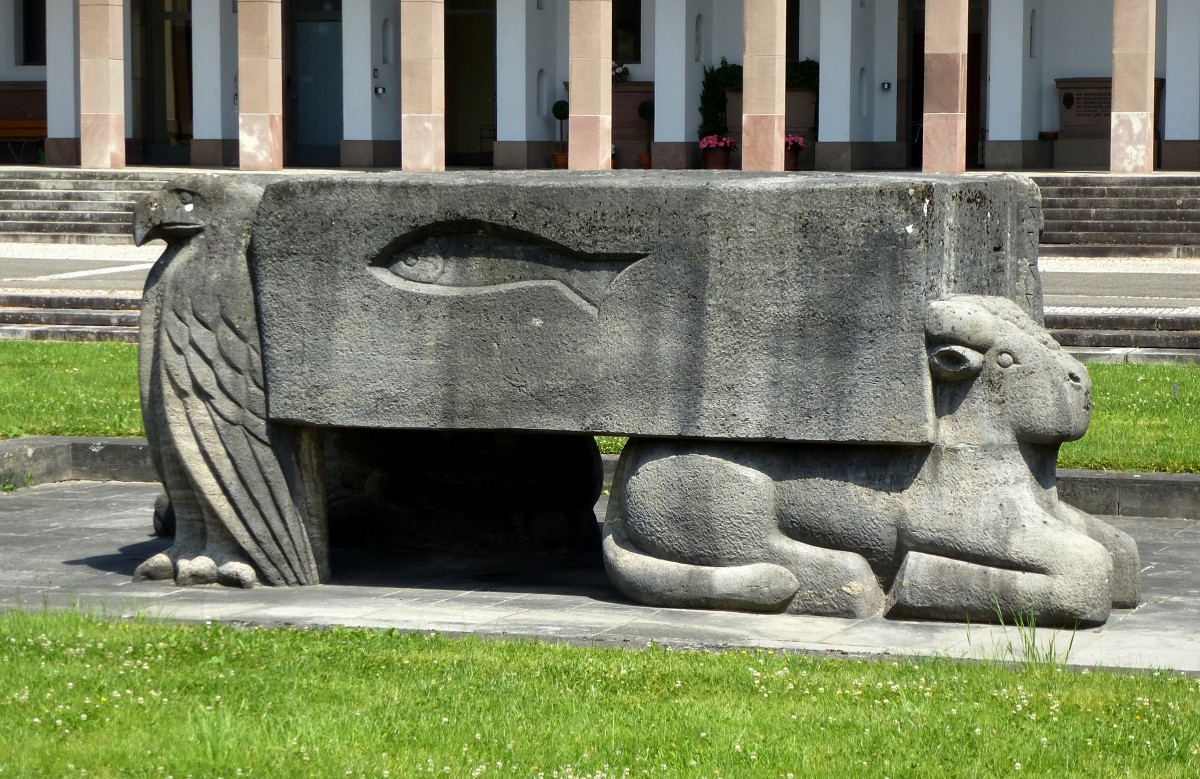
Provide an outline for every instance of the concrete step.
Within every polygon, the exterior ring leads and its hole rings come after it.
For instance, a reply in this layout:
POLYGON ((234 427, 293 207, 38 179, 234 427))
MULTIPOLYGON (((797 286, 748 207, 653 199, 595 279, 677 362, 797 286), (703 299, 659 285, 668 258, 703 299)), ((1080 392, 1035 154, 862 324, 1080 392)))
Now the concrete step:
POLYGON ((1042 188, 1042 196, 1046 198, 1085 201, 1095 199, 1143 199, 1147 198, 1191 200, 1200 197, 1200 187, 1190 186, 1174 186, 1166 185, 1151 187, 1118 186, 1084 187, 1060 187, 1042 188))
POLYGON ((1164 210, 1179 209, 1187 211, 1200 209, 1200 196, 1186 197, 1094 197, 1084 198, 1058 197, 1043 189, 1042 194, 1043 211, 1067 208, 1108 209, 1131 210, 1164 210))
POLYGON ((36 222, 52 223, 84 221, 95 224, 120 224, 129 229, 132 224, 132 211, 128 209, 122 210, 114 210, 110 208, 101 208, 101 204, 94 204, 94 208, 87 210, 0 210, 0 226, 13 223, 36 222))
POLYGON ((128 179, 120 178, 98 179, 79 179, 57 178, 44 179, 30 178, 14 178, 0 173, 0 190, 77 191, 81 190, 101 192, 106 191, 127 191, 144 192, 159 189, 166 181, 158 179, 128 179))
POLYGON ((1193 234, 1192 243, 1200 242, 1200 221, 1159 222, 1148 220, 1131 220, 1127 218, 1122 220, 1103 221, 1047 222, 1042 234, 1067 234, 1094 235, 1101 233, 1128 235, 1170 235, 1193 234))
POLYGON ((7 340, 88 341, 86 342, 112 341, 136 343, 138 339, 137 328, 104 326, 36 325, 0 325, 0 339, 7 340))
POLYGON ((22 196, 16 196, 11 192, 0 191, 0 210, 9 211, 67 211, 118 210, 128 213, 134 206, 136 193, 121 193, 128 197, 114 198, 105 196, 104 193, 82 192, 64 192, 52 198, 46 199, 22 196))
POLYGON ((141 312, 132 311, 37 308, 16 308, 0 307, 0 325, 44 325, 93 326, 137 328, 141 312))
POLYGON ((1173 246, 1188 246, 1200 244, 1200 232, 1146 232, 1102 230, 1093 231, 1056 232, 1048 229, 1043 231, 1041 244, 1069 244, 1076 243, 1094 245, 1113 245, 1138 246, 1142 245, 1173 246))
POLYGON ((1051 256, 1069 258, 1094 258, 1098 259, 1136 256, 1140 258, 1166 258, 1177 259, 1200 258, 1200 246, 1167 246, 1140 244, 1135 247, 1127 245, 1099 245, 1087 243, 1071 244, 1048 244, 1043 242, 1039 247, 1039 255, 1044 256, 1051 256))
POLYGON ((1081 347, 1070 347, 1064 346, 1064 350, 1083 362, 1110 364, 1131 364, 1142 365, 1155 364, 1200 365, 1200 350, 1182 350, 1143 348, 1081 347))
POLYGON ((132 245, 132 237, 128 230, 124 234, 112 233, 90 233, 65 231, 57 232, 13 232, 6 229, 0 229, 0 243, 43 243, 66 244, 95 245, 132 245))
POLYGON ((41 308, 78 309, 124 311, 140 311, 141 295, 111 295, 91 294, 86 292, 76 293, 62 293, 10 292, 0 294, 0 307, 21 308, 41 308))
MULTIPOLYGON (((1074 207, 1047 208, 1043 203, 1043 217, 1046 223, 1067 223, 1098 222, 1107 223, 1129 221, 1135 215, 1138 222, 1165 223, 1171 224, 1186 223, 1200 224, 1200 208, 1150 208, 1140 209, 1129 207, 1101 208, 1088 206, 1081 203, 1074 207)), ((0 201, 0 208, 4 207, 0 201)))
POLYGON ((1051 334, 1059 344, 1065 347, 1110 347, 1145 348, 1183 350, 1200 350, 1200 331, 1185 332, 1181 331, 1121 330, 1071 330, 1048 328, 1051 334))
POLYGON ((1072 187, 1123 186, 1157 187, 1162 186, 1193 186, 1200 187, 1200 177, 1194 173, 1141 175, 1133 174, 1119 174, 1045 175, 1036 173, 1029 176, 1042 188, 1072 187))
POLYGON ((1116 309, 1112 311, 1101 309, 1072 309, 1064 312, 1049 307, 1045 314, 1045 324, 1047 328, 1058 330, 1109 330, 1163 332, 1200 332, 1200 313, 1192 309, 1147 309, 1139 311, 1132 309, 1116 309))
POLYGON ((65 220, 49 222, 8 220, 0 222, 0 229, 6 232, 19 233, 35 233, 52 234, 56 233, 79 234, 95 234, 122 235, 132 244, 132 215, 127 215, 128 220, 121 223, 95 222, 76 220, 65 220))

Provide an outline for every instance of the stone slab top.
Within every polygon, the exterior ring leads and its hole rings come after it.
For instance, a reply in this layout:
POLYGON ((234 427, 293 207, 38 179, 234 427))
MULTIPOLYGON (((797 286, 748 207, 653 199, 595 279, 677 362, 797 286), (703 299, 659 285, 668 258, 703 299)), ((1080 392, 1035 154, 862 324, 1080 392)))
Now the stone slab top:
POLYGON ((255 222, 251 261, 261 319, 269 414, 279 420, 322 426, 533 430, 733 439, 928 443, 935 432, 924 336, 926 302, 958 293, 1009 296, 1040 320, 1036 251, 1041 218, 1036 186, 1023 177, 621 171, 609 172, 374 174, 287 178, 269 184, 255 222))

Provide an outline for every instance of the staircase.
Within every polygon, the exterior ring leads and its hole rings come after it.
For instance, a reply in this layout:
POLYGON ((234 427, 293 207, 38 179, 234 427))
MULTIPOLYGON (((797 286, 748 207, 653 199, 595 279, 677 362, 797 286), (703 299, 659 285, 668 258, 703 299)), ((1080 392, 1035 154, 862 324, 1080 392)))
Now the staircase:
POLYGON ((40 242, 90 244, 130 244, 133 201, 138 194, 158 189, 167 180, 162 171, 138 171, 134 170, 102 171, 71 169, 0 167, 0 242, 40 242))
POLYGON ((0 340, 104 341, 137 342, 141 299, 140 295, 97 295, 84 292, 76 294, 68 293, 9 292, 0 294, 0 340))
POLYGON ((1078 358, 1093 361, 1131 363, 1179 363, 1200 364, 1200 307, 1184 308, 1092 308, 1063 306, 1046 308, 1045 325, 1055 340, 1078 358))
POLYGON ((1200 257, 1200 176, 1033 175, 1033 179, 1041 189, 1045 223, 1040 250, 1043 255, 1074 257, 1111 257, 1122 256, 1184 258, 1200 257))

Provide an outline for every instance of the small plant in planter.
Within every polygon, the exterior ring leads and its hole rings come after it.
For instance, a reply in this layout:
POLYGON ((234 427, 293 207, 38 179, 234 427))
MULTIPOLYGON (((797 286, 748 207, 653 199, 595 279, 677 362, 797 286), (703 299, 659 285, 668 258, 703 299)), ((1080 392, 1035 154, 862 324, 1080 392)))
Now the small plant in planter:
POLYGON ((646 153, 639 155, 639 162, 642 169, 649 169, 652 165, 652 159, 651 154, 653 134, 654 108, 655 110, 654 102, 650 100, 646 100, 639 103, 637 111, 640 118, 648 124, 646 153))
POLYGON ((733 137, 722 134, 711 134, 701 138, 699 145, 704 157, 704 168, 709 169, 729 169, 731 165, 731 152, 737 148, 737 142, 733 137))
POLYGON ((564 136, 563 123, 569 119, 569 103, 565 100, 558 100, 552 106, 551 111, 553 116, 559 123, 559 147, 558 152, 552 154, 553 167, 564 170, 567 166, 567 154, 564 147, 564 136))
POLYGON ((793 134, 785 135, 785 149, 784 170, 798 170, 800 152, 806 147, 806 142, 803 136, 793 134))

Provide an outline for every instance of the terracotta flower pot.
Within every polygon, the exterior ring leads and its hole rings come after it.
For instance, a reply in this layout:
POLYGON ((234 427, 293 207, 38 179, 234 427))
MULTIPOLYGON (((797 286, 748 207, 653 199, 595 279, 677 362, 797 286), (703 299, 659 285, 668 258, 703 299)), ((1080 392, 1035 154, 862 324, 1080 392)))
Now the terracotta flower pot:
POLYGON ((652 165, 652 155, 649 153, 640 153, 638 156, 640 167, 645 170, 651 169, 652 165))
POLYGON ((712 148, 704 149, 704 169, 720 169, 722 170, 731 168, 731 149, 726 147, 724 148, 712 148))
POLYGON ((554 169, 567 169, 568 165, 568 154, 565 152, 552 152, 552 163, 554 169))
POLYGON ((795 171, 799 170, 799 160, 801 150, 798 148, 791 148, 789 149, 785 149, 784 166, 784 170, 789 171, 795 171))

